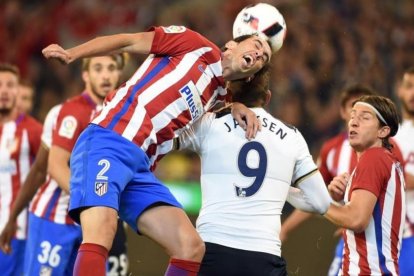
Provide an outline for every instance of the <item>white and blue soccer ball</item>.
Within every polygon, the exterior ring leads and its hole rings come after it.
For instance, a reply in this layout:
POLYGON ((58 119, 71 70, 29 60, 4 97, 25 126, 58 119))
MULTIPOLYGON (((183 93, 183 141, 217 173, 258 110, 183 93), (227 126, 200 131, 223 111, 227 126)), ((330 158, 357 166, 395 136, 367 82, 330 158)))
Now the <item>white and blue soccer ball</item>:
POLYGON ((253 34, 257 34, 269 42, 274 53, 282 47, 286 34, 287 29, 284 18, 277 8, 267 3, 259 3, 257 4, 249 5, 242 9, 237 16, 233 24, 233 37, 235 38, 244 35, 253 34))

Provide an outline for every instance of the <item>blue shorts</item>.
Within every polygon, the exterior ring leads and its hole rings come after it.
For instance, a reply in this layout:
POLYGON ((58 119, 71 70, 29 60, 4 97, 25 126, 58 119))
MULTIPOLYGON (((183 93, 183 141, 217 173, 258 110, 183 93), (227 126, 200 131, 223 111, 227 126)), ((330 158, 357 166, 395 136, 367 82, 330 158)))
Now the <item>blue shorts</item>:
POLYGON ((143 150, 127 139, 112 131, 93 124, 90 124, 79 136, 72 153, 70 162, 71 172, 70 191, 71 195, 70 200, 69 214, 75 221, 79 222, 80 210, 94 206, 106 206, 117 210, 120 218, 126 222, 138 233, 137 220, 144 211, 155 204, 161 204, 170 205, 182 208, 181 204, 177 201, 168 188, 159 181, 150 170, 149 159, 143 150))
POLYGON ((414 271, 414 235, 413 237, 405 238, 402 239, 402 244, 400 252, 399 261, 399 268, 400 276, 409 276, 413 275, 414 271))
POLYGON ((12 251, 11 254, 5 254, 0 249, 0 274, 6 276, 23 275, 23 266, 26 243, 26 240, 14 239, 11 240, 11 247, 12 251))
POLYGON ((335 249, 335 255, 333 260, 331 263, 330 268, 329 266, 328 276, 334 276, 338 275, 340 270, 342 266, 342 259, 343 255, 344 241, 342 237, 338 242, 338 243, 335 249))
POLYGON ((24 275, 73 275, 73 269, 76 258, 77 252, 82 240, 81 228, 77 225, 73 225, 59 224, 36 216, 32 213, 29 213, 29 233, 27 241, 24 265, 24 275))

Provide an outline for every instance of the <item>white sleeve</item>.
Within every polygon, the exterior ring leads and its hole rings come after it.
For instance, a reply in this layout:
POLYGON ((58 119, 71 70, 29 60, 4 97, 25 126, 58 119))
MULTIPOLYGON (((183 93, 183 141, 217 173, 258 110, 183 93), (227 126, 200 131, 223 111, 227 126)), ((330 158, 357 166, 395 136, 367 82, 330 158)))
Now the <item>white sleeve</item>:
POLYGON ((312 155, 311 155, 307 144, 301 133, 299 133, 301 132, 297 133, 297 140, 295 144, 297 149, 296 154, 296 161, 295 165, 292 179, 292 183, 296 184, 296 182, 300 181, 301 178, 316 170, 317 166, 314 161, 312 155))
POLYGON ((313 212, 321 214, 325 214, 329 207, 332 200, 329 194, 321 174, 317 170, 309 175, 302 178, 297 185, 297 188, 293 187, 290 187, 287 200, 291 205, 298 209, 309 212, 313 212))
POLYGON ((43 127, 41 138, 42 143, 49 148, 51 147, 52 143, 52 134, 56 124, 57 118, 61 108, 61 104, 54 106, 48 113, 46 117, 44 122, 43 127))
POLYGON ((178 150, 183 150, 185 149, 197 152, 201 151, 202 142, 207 134, 210 126, 215 117, 215 113, 206 113, 198 120, 194 123, 187 129, 178 137, 178 150))

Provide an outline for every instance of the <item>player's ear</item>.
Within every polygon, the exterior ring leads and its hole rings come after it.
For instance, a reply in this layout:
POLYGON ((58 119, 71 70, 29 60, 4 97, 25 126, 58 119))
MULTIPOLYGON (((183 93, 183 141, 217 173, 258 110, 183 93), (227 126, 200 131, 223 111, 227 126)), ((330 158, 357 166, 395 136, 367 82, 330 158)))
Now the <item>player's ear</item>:
POLYGON ((389 126, 384 126, 380 128, 378 132, 378 137, 382 139, 387 137, 390 133, 391 130, 389 126))
POLYGON ((229 41, 225 44, 225 48, 228 49, 232 49, 236 47, 238 43, 232 40, 230 41, 229 41))
POLYGON ((271 98, 271 90, 267 90, 266 92, 265 105, 263 106, 267 106, 270 102, 271 98))
POLYGON ((86 83, 89 81, 89 75, 87 71, 83 71, 82 74, 82 78, 85 84, 86 83))

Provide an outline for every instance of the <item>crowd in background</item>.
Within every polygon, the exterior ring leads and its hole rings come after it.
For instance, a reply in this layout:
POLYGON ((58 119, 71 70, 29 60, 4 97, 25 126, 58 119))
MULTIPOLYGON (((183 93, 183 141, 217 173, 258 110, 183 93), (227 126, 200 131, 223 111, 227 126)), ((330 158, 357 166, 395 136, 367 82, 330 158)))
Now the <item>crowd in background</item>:
MULTIPOLYGON (((381 94, 394 98, 394 87, 402 71, 412 64, 414 40, 414 0, 370 0, 366 1, 348 0, 291 0, 269 1, 262 0, 257 2, 267 2, 277 7, 285 18, 288 31, 284 46, 272 59, 272 100, 268 108, 277 117, 297 127, 304 134, 313 154, 317 153, 321 143, 336 133, 342 125, 338 113, 338 92, 347 85, 358 82, 371 86, 381 94)), ((96 36, 124 32, 140 32, 153 25, 184 25, 201 33, 218 45, 222 45, 231 38, 231 29, 234 18, 243 7, 255 1, 213 0, 107 0, 2 0, 0 4, 0 61, 17 64, 24 78, 32 82, 36 88, 34 116, 42 121, 50 107, 79 92, 82 87, 82 81, 79 77, 80 63, 68 66, 46 61, 41 54, 41 49, 49 44, 58 42, 66 48, 96 36)), ((198 180, 198 159, 186 152, 184 155, 173 154, 160 164, 158 173, 163 179, 198 180)), ((124 76, 127 77, 142 59, 132 57, 124 76)))

